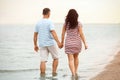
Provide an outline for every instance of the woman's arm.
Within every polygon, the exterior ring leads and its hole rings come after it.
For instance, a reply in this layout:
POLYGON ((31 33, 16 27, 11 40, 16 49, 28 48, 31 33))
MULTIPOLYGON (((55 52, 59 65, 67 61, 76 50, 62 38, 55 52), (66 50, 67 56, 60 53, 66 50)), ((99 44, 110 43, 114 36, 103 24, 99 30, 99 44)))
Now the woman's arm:
POLYGON ((61 42, 63 46, 64 43, 64 39, 66 30, 66 26, 63 26, 61 37, 61 42))
POLYGON ((82 40, 85 47, 86 50, 88 48, 86 43, 85 39, 82 28, 80 25, 79 30, 80 36, 82 40))

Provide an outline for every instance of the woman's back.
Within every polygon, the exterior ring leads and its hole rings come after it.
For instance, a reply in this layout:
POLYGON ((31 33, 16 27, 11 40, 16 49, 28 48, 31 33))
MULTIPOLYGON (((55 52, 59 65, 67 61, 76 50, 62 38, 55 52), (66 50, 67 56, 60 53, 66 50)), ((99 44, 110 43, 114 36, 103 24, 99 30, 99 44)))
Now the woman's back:
POLYGON ((81 39, 79 33, 78 28, 81 27, 79 23, 78 26, 77 26, 73 29, 69 29, 69 25, 66 25, 66 31, 67 33, 65 43, 65 52, 68 53, 79 53, 81 50, 82 44, 81 43, 81 39))

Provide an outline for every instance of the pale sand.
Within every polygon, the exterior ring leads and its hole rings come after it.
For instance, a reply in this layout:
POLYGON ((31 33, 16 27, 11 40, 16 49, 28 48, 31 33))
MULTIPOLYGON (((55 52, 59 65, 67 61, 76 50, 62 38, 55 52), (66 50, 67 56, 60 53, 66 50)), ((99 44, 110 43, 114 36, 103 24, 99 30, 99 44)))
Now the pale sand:
POLYGON ((105 71, 102 72, 95 77, 89 80, 120 80, 120 50, 115 57, 113 61, 111 61, 109 65, 105 67, 105 71))

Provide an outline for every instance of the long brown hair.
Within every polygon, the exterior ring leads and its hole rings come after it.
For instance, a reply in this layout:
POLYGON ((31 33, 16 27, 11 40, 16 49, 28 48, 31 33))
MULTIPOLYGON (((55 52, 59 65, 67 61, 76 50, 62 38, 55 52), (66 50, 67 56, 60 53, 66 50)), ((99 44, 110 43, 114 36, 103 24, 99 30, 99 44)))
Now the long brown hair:
POLYGON ((69 25, 69 29, 73 29, 77 27, 76 26, 78 25, 78 16, 79 16, 76 10, 74 9, 70 9, 66 17, 65 22, 66 25, 69 25))

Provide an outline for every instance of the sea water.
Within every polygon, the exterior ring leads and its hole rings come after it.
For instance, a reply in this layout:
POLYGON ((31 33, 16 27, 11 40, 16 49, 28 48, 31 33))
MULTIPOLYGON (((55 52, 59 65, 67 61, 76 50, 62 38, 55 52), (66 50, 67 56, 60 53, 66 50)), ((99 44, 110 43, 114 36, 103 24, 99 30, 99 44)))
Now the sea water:
MULTIPOLYGON (((41 80, 39 72, 40 57, 39 53, 34 52, 33 39, 33 35, 35 26, 33 25, 20 25, 16 24, 18 25, 0 25, 0 80, 41 80)), ((105 66, 111 61, 116 53, 120 48, 120 24, 84 24, 83 27, 83 32, 85 36, 87 44, 88 44, 88 49, 86 50, 84 50, 84 44, 82 50, 82 51, 79 55, 79 61, 78 74, 78 78, 75 80, 88 80, 93 77, 97 75, 99 72, 103 71, 105 66)), ((54 79, 52 76, 52 59, 50 54, 48 60, 48 61, 46 64, 47 68, 46 69, 46 76, 44 80, 72 80, 72 78, 71 73, 69 69, 67 56, 64 51, 64 48, 60 49, 58 47, 59 55, 59 60, 58 71, 57 69, 58 74, 54 79)), ((55 29, 59 38, 60 39, 61 39, 62 27, 63 24, 55 24, 55 29)))

